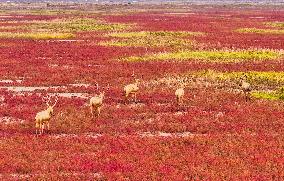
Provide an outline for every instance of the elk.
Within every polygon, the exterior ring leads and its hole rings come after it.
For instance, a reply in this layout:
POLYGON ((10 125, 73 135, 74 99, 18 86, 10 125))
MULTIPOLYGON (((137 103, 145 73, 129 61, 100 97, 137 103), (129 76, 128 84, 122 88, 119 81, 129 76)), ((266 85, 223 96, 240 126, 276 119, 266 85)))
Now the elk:
POLYGON ((183 101, 183 98, 185 93, 184 89, 185 87, 185 83, 182 83, 180 87, 181 88, 176 89, 175 93, 176 99, 176 101, 178 105, 182 105, 183 101))
POLYGON ((137 100, 137 93, 139 90, 138 83, 139 85, 140 81, 139 79, 135 79, 135 82, 131 84, 129 84, 125 86, 124 87, 124 95, 126 100, 129 96, 130 95, 134 96, 134 100, 136 104, 137 100))
POLYGON ((242 76, 241 79, 240 86, 245 95, 245 99, 246 101, 250 99, 250 96, 251 86, 247 81, 247 77, 246 74, 243 78, 242 76))
POLYGON ((50 130, 50 126, 49 122, 51 118, 53 115, 53 109, 57 103, 58 99, 58 98, 56 95, 55 102, 51 107, 50 102, 51 102, 50 98, 52 97, 48 96, 48 97, 44 97, 42 98, 43 102, 45 102, 48 107, 47 109, 37 113, 35 117, 35 119, 36 125, 35 123, 36 130, 36 134, 42 134, 44 133, 45 125, 47 126, 48 131, 50 130))
MULTIPOLYGON (((90 102, 90 109, 92 117, 92 118, 96 117, 98 118, 100 114, 102 105, 103 103, 103 101, 105 93, 104 91, 102 92, 99 93, 101 94, 96 95, 93 97, 91 97, 90 102)), ((97 89, 99 88, 97 83, 97 89)), ((108 87, 109 89, 109 84, 108 87)))
POLYGON ((137 93, 139 90, 138 84, 140 83, 140 80, 135 77, 135 74, 133 69, 132 77, 134 78, 135 82, 131 84, 129 84, 125 86, 124 85, 124 90, 125 102, 128 98, 130 94, 133 98, 134 97, 135 104, 137 101, 137 93))

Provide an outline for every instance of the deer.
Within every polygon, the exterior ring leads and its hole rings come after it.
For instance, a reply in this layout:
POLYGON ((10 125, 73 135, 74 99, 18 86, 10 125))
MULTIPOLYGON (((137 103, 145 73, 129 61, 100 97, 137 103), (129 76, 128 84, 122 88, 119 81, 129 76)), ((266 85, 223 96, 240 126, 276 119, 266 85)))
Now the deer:
POLYGON ((177 89, 176 89, 175 93, 176 101, 179 106, 182 105, 185 92, 184 89, 186 84, 183 82, 182 82, 181 86, 177 89))
POLYGON ((45 133, 44 132, 45 126, 46 124, 48 131, 50 130, 50 126, 49 122, 51 118, 53 115, 53 109, 57 103, 58 102, 58 98, 56 95, 55 102, 51 107, 50 102, 51 102, 50 99, 52 97, 48 96, 48 97, 44 97, 42 98, 43 102, 45 102, 48 107, 47 108, 47 109, 37 113, 35 117, 35 123, 36 131, 36 135, 45 133))
POLYGON ((125 100, 127 100, 129 96, 130 95, 134 97, 134 101, 136 104, 137 100, 137 92, 139 91, 139 87, 138 86, 140 82, 140 80, 136 78, 135 77, 134 72, 134 70, 132 75, 135 79, 135 81, 134 83, 129 84, 125 86, 124 87, 124 92, 125 100))
POLYGON ((247 81, 247 77, 248 76, 244 75, 245 76, 240 78, 241 81, 239 85, 241 88, 241 89, 244 93, 246 102, 250 99, 251 86, 247 81))
MULTIPOLYGON (((94 117, 98 118, 100 116, 101 108, 103 104, 103 101, 105 94, 104 90, 103 92, 100 92, 100 94, 98 94, 93 97, 91 97, 89 105, 90 105, 90 109, 92 117, 93 120, 94 117)), ((99 88, 98 83, 97 85, 96 83, 97 87, 97 91, 99 88)), ((109 86, 108 84, 108 88, 109 90, 109 86)))

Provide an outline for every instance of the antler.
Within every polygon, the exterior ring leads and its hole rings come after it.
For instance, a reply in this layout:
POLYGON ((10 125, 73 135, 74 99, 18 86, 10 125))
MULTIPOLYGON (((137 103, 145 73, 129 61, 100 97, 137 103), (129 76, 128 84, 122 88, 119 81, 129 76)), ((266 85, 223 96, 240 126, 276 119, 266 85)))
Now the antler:
POLYGON ((49 105, 50 101, 50 96, 45 96, 43 97, 42 98, 43 102, 45 102, 47 106, 51 106, 49 105))
POLYGON ((240 80, 246 80, 247 79, 247 75, 245 74, 243 74, 240 78, 240 80))
POLYGON ((55 102, 52 107, 55 107, 56 103, 57 105, 58 100, 58 96, 55 97, 55 102))

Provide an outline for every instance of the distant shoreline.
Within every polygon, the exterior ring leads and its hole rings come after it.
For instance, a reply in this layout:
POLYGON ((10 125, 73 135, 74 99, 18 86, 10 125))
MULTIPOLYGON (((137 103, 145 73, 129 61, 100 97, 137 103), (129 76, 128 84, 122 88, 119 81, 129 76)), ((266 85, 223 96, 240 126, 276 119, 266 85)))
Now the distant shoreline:
POLYGON ((174 4, 188 4, 197 5, 284 5, 284 1, 282 0, 222 0, 171 0, 0 0, 0 3, 64 3, 62 4, 68 3, 66 4, 73 3, 81 3, 100 4, 174 4))

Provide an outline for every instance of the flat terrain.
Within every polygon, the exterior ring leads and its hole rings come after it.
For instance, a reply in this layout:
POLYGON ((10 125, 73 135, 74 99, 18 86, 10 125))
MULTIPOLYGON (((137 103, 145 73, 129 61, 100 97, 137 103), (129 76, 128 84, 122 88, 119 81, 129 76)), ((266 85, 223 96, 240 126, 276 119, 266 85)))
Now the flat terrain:
POLYGON ((172 6, 168 5, 160 6, 103 5, 86 7, 82 5, 72 6, 51 5, 43 9, 22 9, 1 4, 3 9, 0 13, 0 180, 193 180, 281 180, 284 176, 284 46, 284 8, 276 6, 172 6), (46 96, 59 97, 58 103, 54 108, 54 114, 50 121, 51 130, 39 136, 35 135, 35 114, 47 108, 42 98, 46 96), (89 98, 105 90, 105 97, 100 117, 92 120, 89 108, 89 98), (140 79, 138 103, 123 98, 123 86, 134 82, 134 78, 140 79), (182 83, 186 85, 184 103, 178 107, 173 93, 182 83), (240 79, 245 76, 251 85, 250 101, 246 101, 243 93, 240 88, 240 79))

